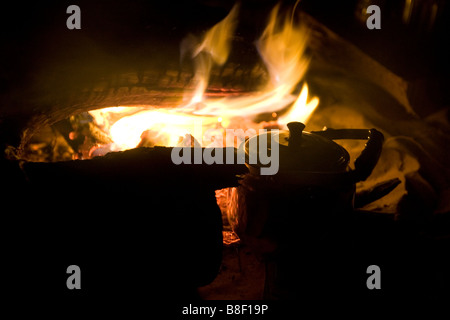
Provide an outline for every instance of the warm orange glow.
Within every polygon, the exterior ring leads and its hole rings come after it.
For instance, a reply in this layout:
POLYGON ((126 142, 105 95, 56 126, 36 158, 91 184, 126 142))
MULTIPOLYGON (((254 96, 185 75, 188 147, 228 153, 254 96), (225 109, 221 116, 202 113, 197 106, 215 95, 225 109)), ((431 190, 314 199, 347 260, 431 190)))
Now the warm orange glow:
MULTIPOLYGON (((170 110, 158 109, 151 109, 140 107, 118 107, 116 108, 108 108, 109 116, 105 117, 105 109, 95 110, 90 112, 97 123, 102 122, 107 122, 111 117, 111 113, 116 113, 126 111, 133 114, 121 118, 108 128, 104 128, 109 134, 114 143, 113 150, 123 150, 136 147, 141 141, 142 135, 146 130, 152 130, 152 140, 155 145, 170 146, 175 146, 179 144, 180 138, 184 138, 186 134, 190 134, 196 138, 202 139, 202 132, 195 132, 198 125, 204 130, 217 128, 220 124, 216 117, 204 117, 186 114, 170 110)), ((204 141, 197 141, 202 143, 204 141)))
MULTIPOLYGON (((292 16, 280 19, 279 9, 277 5, 271 13, 268 24, 256 45, 269 74, 269 80, 261 90, 251 95, 227 97, 222 99, 206 99, 204 94, 209 82, 210 71, 214 64, 221 65, 225 63, 231 50, 230 42, 236 25, 237 7, 234 7, 228 16, 208 31, 201 40, 191 35, 182 44, 182 54, 190 53, 190 58, 194 59, 196 89, 187 93, 183 101, 176 107, 169 110, 142 106, 132 107, 119 107, 90 111, 97 124, 109 134, 113 142, 110 150, 122 150, 137 147, 144 137, 150 137, 154 145, 177 146, 189 134, 203 145, 205 131, 209 129, 208 134, 221 135, 227 128, 234 129, 258 128, 262 125, 251 121, 255 116, 264 113, 270 113, 281 128, 291 121, 307 122, 319 102, 318 98, 308 98, 308 86, 304 83, 298 98, 293 94, 307 70, 309 62, 304 53, 308 39, 307 29, 293 22, 292 16), (195 132, 196 126, 201 123, 201 132, 195 132)), ((212 141, 207 137, 206 141, 212 141)))

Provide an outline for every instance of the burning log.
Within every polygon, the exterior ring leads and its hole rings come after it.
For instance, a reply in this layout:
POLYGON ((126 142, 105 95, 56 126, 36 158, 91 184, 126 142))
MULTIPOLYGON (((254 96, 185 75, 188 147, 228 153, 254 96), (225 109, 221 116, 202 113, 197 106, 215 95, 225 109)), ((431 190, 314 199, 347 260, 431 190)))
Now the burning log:
POLYGON ((312 53, 312 59, 310 73, 313 77, 324 72, 331 75, 338 75, 343 79, 350 77, 354 77, 358 79, 378 86, 394 97, 397 102, 402 106, 407 113, 415 115, 415 112, 411 106, 408 96, 408 82, 392 72, 381 64, 363 52, 354 45, 344 39, 309 15, 302 12, 301 19, 312 31, 310 46, 312 53))
POLYGON ((172 148, 160 147, 152 148, 138 148, 126 151, 110 153, 104 156, 86 160, 80 160, 50 163, 26 162, 22 163, 21 167, 29 182, 37 185, 41 184, 67 186, 76 181, 102 185, 108 189, 117 187, 122 184, 135 183, 139 184, 148 181, 157 181, 156 188, 180 188, 192 186, 214 190, 237 185, 237 176, 247 172, 245 164, 238 164, 236 149, 232 148, 225 148, 221 149, 223 156, 223 164, 213 164, 209 165, 204 163, 194 164, 195 150, 205 152, 206 148, 182 148, 184 152, 193 150, 191 154, 192 165, 175 165, 172 160, 172 148), (235 164, 225 164, 231 153, 235 164))

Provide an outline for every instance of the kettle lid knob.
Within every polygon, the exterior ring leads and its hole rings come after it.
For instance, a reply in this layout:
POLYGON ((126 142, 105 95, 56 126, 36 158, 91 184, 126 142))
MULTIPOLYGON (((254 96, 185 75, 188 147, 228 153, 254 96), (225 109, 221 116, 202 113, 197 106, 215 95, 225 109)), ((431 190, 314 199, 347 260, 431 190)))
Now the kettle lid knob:
POLYGON ((297 149, 301 147, 302 139, 302 133, 305 127, 304 123, 298 122, 291 122, 287 124, 287 126, 289 130, 289 135, 288 146, 293 150, 297 149))

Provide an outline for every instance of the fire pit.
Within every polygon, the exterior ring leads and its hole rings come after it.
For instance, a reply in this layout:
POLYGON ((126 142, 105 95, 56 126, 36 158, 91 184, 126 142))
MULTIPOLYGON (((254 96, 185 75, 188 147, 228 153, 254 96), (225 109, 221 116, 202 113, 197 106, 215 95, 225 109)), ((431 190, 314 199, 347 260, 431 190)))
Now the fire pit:
MULTIPOLYGON (((366 288, 367 266, 378 265, 382 271, 382 296, 390 299, 399 295, 440 295, 448 293, 449 283, 441 251, 448 247, 449 189, 448 153, 443 148, 449 140, 447 111, 434 105, 435 112, 425 116, 411 97, 412 84, 328 28, 302 9, 314 11, 312 5, 295 3, 283 7, 269 1, 260 6, 245 1, 240 5, 217 4, 213 6, 198 0, 175 10, 169 28, 156 13, 170 11, 164 4, 152 5, 137 1, 128 6, 108 5, 105 16, 97 20, 96 12, 106 10, 102 5, 82 3, 82 30, 61 30, 48 36, 40 31, 53 30, 55 26, 43 23, 32 38, 39 43, 24 78, 12 77, 8 91, 4 91, 0 116, 1 144, 4 151, 1 170, 8 187, 3 199, 19 204, 6 221, 10 227, 9 271, 20 276, 33 261, 42 260, 41 279, 35 290, 55 298, 61 281, 68 302, 74 294, 64 289, 66 267, 77 263, 83 272, 84 296, 120 296, 129 291, 134 298, 148 295, 147 288, 154 287, 161 297, 194 298, 198 287, 203 298, 297 299, 306 292, 312 297, 356 296, 371 299, 377 294, 366 288), (309 204, 306 211, 290 191, 275 198, 286 200, 277 207, 273 201, 253 212, 251 217, 235 213, 242 202, 238 195, 256 193, 255 199, 266 199, 260 180, 255 183, 238 150, 260 130, 287 130, 287 123, 304 122, 307 130, 325 135, 333 129, 375 129, 385 135, 385 142, 372 171, 346 191, 345 205, 338 203, 316 214, 309 204), (254 254, 260 271, 254 284, 260 291, 245 295, 232 280, 225 281, 223 266, 242 254, 240 250, 254 254), (180 163, 174 160, 174 150, 191 150, 193 158, 187 157, 180 163), (194 23, 182 11, 196 12, 201 9, 207 15, 194 23), (114 24, 119 13, 128 24, 114 24), (196 162, 195 150, 200 150, 201 161, 196 162), (267 234, 283 241, 268 241, 267 234), (314 222, 314 227, 308 229, 307 222, 314 222), (245 19, 252 11, 254 19, 245 19)), ((347 152, 349 171, 364 148, 365 141, 338 141, 347 152)), ((12 279, 18 292, 27 288, 28 278, 17 276, 12 279)), ((29 46, 29 39, 10 41, 17 50, 29 46)), ((57 5, 47 14, 59 16, 54 24, 65 20, 57 5)), ((246 265, 239 264, 237 277, 244 277, 246 265)), ((12 73, 5 69, 4 78, 12 73)))

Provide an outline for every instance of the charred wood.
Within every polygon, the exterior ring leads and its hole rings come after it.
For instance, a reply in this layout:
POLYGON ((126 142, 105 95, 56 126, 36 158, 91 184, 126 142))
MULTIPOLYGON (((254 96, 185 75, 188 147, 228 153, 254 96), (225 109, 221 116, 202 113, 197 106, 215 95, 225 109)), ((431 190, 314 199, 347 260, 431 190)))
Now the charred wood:
POLYGON ((246 165, 237 163, 236 148, 225 148, 221 149, 223 156, 223 164, 213 164, 209 165, 205 163, 194 164, 195 153, 200 150, 204 152, 206 148, 183 148, 183 151, 191 154, 191 164, 174 164, 171 158, 173 148, 159 147, 153 148, 138 148, 121 152, 113 152, 101 157, 91 159, 49 163, 35 162, 23 162, 21 167, 29 182, 36 185, 45 184, 68 186, 72 183, 84 182, 88 185, 102 185, 107 188, 116 188, 123 184, 148 184, 149 190, 160 188, 167 188, 175 190, 186 187, 188 188, 192 186, 214 190, 237 185, 237 176, 247 172, 246 165), (236 164, 225 164, 227 154, 232 154, 236 164))

